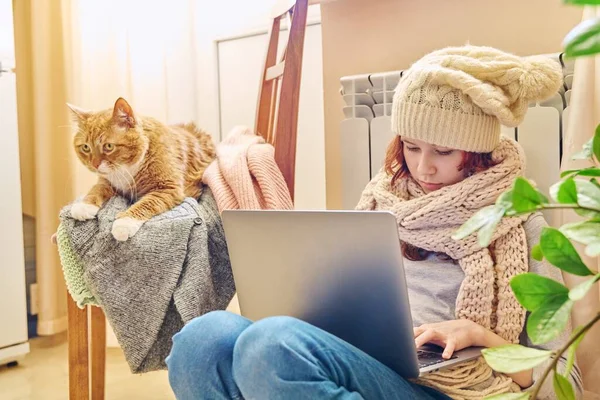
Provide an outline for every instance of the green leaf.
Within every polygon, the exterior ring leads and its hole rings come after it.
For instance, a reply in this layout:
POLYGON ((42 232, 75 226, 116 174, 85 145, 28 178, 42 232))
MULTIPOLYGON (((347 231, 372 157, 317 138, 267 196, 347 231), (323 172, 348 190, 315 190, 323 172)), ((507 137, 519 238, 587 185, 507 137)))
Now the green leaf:
POLYGON ((593 152, 595 156, 596 160, 600 160, 600 124, 595 128, 595 133, 593 139, 593 152))
POLYGON ((576 176, 579 172, 581 170, 575 169, 577 170, 568 170, 561 172, 560 177, 563 178, 567 176, 572 175, 576 176))
POLYGON ((573 302, 568 298, 568 294, 551 296, 547 301, 529 315, 527 326, 527 332, 531 341, 535 344, 543 344, 557 337, 564 329, 567 324, 573 302))
POLYGON ((543 257, 543 253, 539 244, 538 244, 534 246, 533 245, 531 252, 531 254, 532 258, 538 261, 542 261, 544 256, 543 257))
POLYGON ((591 220, 582 222, 566 224, 559 229, 570 239, 586 245, 585 254, 591 257, 594 257, 600 254, 600 221, 596 220, 591 220))
POLYGON ((527 400, 531 397, 529 392, 522 392, 520 393, 505 393, 489 396, 484 398, 484 400, 527 400))
POLYGON ((505 210, 505 215, 510 216, 518 214, 513 208, 513 190, 509 190, 504 192, 497 198, 496 203, 496 207, 500 208, 505 210))
POLYGON ((572 177, 565 180, 555 184, 550 187, 550 194, 553 199, 559 203, 564 204, 577 204, 577 188, 575 182, 572 177))
POLYGON ((512 208, 518 213, 523 213, 538 210, 542 204, 548 203, 547 198, 533 187, 524 177, 518 177, 515 181, 513 190, 512 203, 512 208))
POLYGON ((563 1, 567 4, 578 5, 598 5, 600 4, 600 0, 565 0, 563 1))
POLYGON ((580 170, 577 174, 577 175, 582 176, 592 176, 596 177, 600 176, 600 168, 594 167, 590 167, 580 170))
POLYGON ((600 211, 600 188, 594 182, 587 180, 576 179, 574 181, 576 185, 577 197, 577 204, 582 207, 600 211))
POLYGON ((600 0, 565 0, 563 1, 567 4, 580 5, 598 5, 600 4, 600 0))
POLYGON ((585 254, 590 257, 595 257, 599 255, 600 255, 600 241, 596 241, 589 244, 585 249, 585 254))
POLYGON ((544 227, 540 237, 540 243, 541 249, 546 259, 553 265, 567 272, 580 276, 594 275, 583 262, 572 244, 563 233, 554 228, 544 227))
MULTIPOLYGON (((569 376, 571 372, 574 365, 576 355, 576 351, 581 341, 585 338, 585 334, 577 337, 577 339, 569 346, 567 360, 565 375, 569 376)), ((582 326, 575 328, 572 334, 571 338, 576 337, 583 330, 582 326)))
POLYGON ((494 232, 498 224, 502 218, 505 212, 504 208, 496 208, 495 210, 496 212, 491 217, 488 223, 481 228, 478 234, 478 242, 481 247, 487 247, 490 243, 494 232))
POLYGON ((586 295, 589 290, 600 278, 600 274, 597 274, 596 276, 585 281, 579 284, 573 288, 569 291, 569 298, 573 301, 577 301, 582 299, 586 295))
POLYGON ((554 373, 553 384, 555 392, 559 400, 575 400, 575 396, 574 391, 571 384, 568 379, 558 373, 554 373))
POLYGON ((572 160, 587 160, 592 158, 593 152, 593 142, 594 138, 590 138, 584 145, 582 150, 572 156, 572 160))
POLYGON ((595 54, 600 52, 600 42, 597 37, 600 33, 600 21, 599 17, 594 19, 588 19, 581 22, 566 35, 563 41, 564 52, 566 57, 574 57, 585 56, 595 54))
POLYGON ((495 204, 500 208, 508 209, 512 208, 513 201, 512 199, 513 195, 513 191, 512 190, 508 190, 508 191, 502 193, 497 199, 495 204))
POLYGON ((470 218, 452 235, 452 239, 456 240, 460 240, 468 236, 482 227, 491 221, 495 218, 497 213, 497 209, 494 205, 490 205, 481 209, 470 218))
POLYGON ((551 351, 536 349, 514 344, 507 345, 491 348, 482 349, 482 354, 490 367, 496 371, 509 374, 530 369, 542 363, 551 357, 553 353, 551 351))
POLYGON ((581 208, 573 208, 573 209, 578 215, 589 218, 600 218, 600 212, 581 208))
POLYGON ((568 298, 569 289, 560 283, 549 278, 533 273, 524 273, 517 275, 510 280, 510 285, 519 303, 525 308, 530 311, 534 311, 557 295, 563 298, 568 298))
POLYGON ((600 190, 595 182, 581 179, 576 180, 572 178, 577 175, 590 176, 598 172, 600 173, 600 169, 594 167, 583 170, 574 170, 566 172, 573 172, 574 175, 566 179, 555 184, 550 187, 550 196, 558 203, 568 205, 572 205, 575 212, 580 215, 591 218, 600 217, 600 212, 579 207, 587 207, 596 209, 600 207, 600 190))
POLYGON ((596 221, 585 221, 583 222, 571 223, 563 225, 560 229, 561 232, 570 239, 586 245, 600 241, 600 222, 596 221))
POLYGON ((563 178, 566 176, 570 175, 575 176, 593 176, 595 177, 600 176, 600 168, 594 167, 590 167, 583 169, 569 170, 562 172, 560 176, 563 178))

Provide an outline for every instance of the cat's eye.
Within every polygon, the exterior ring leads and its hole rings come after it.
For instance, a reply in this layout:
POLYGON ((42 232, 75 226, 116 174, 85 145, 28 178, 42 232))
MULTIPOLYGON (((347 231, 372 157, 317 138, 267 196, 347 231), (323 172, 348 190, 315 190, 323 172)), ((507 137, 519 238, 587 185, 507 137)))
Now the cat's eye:
POLYGON ((81 151, 85 153, 89 153, 91 150, 90 146, 87 144, 83 144, 85 145, 80 146, 81 151))
POLYGON ((104 151, 109 152, 113 151, 114 149, 114 145, 110 143, 105 143, 103 147, 104 147, 104 151))

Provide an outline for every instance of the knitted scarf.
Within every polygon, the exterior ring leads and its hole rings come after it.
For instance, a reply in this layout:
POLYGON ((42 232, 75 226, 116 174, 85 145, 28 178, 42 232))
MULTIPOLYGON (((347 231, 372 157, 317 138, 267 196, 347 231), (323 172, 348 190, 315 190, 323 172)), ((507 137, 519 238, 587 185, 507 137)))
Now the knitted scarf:
MULTIPOLYGON (((516 275, 528 271, 528 251, 525 233, 522 224, 526 217, 505 217, 498 225, 492 237, 493 256, 487 248, 480 248, 476 233, 458 241, 451 238, 452 234, 475 213, 484 207, 493 204, 501 193, 511 188, 514 179, 524 172, 524 153, 514 140, 502 138, 500 143, 492 153, 493 167, 469 177, 458 183, 427 194, 420 187, 411 177, 401 178, 392 186, 390 177, 383 169, 372 179, 363 192, 356 210, 384 210, 393 212, 397 219, 400 238, 405 242, 428 251, 444 253, 457 261, 465 274, 456 302, 456 318, 471 320, 491 330, 511 343, 518 343, 525 319, 525 311, 515 298, 509 285, 510 279, 516 275)), ((492 371, 481 358, 452 368, 429 374, 419 379, 419 383, 434 387, 455 399, 478 399, 491 394, 516 391, 518 386, 510 378, 492 371)))

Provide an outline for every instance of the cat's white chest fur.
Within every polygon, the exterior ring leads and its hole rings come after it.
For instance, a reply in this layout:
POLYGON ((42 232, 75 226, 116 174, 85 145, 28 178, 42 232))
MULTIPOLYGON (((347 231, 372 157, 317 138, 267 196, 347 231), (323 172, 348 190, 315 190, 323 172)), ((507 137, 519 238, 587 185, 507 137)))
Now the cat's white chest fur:
POLYGON ((121 166, 115 169, 109 170, 101 165, 98 171, 103 172, 103 176, 111 183, 112 187, 121 193, 135 197, 137 197, 138 194, 136 189, 135 176, 139 170, 139 165, 127 166, 121 166))

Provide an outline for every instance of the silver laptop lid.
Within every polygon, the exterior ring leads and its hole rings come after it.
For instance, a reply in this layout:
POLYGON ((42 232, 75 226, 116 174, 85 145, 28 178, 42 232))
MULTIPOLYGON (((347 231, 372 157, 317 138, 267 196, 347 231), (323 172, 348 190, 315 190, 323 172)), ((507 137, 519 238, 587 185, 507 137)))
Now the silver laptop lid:
POLYGON ((242 315, 254 321, 269 316, 285 315, 299 318, 339 337, 370 355, 405 377, 417 377, 419 373, 414 342, 412 322, 395 217, 389 212, 335 211, 263 211, 229 210, 221 213, 242 315))

